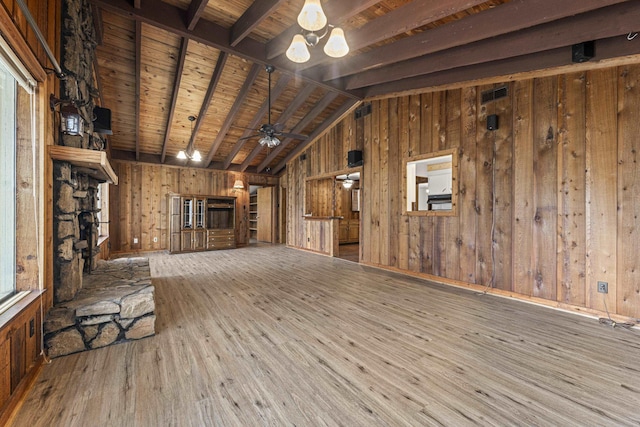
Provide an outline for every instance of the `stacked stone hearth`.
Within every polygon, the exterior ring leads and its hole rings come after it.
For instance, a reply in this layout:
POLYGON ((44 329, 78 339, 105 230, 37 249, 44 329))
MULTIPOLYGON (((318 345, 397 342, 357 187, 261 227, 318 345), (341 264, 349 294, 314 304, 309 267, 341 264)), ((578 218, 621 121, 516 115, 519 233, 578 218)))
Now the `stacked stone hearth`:
POLYGON ((56 305, 48 314, 44 323, 45 345, 48 355, 52 358, 82 351, 99 348, 113 344, 155 335, 155 315, 154 288, 151 283, 149 263, 147 258, 124 258, 110 261, 99 261, 97 267, 91 275, 85 276, 83 287, 72 301, 56 305))

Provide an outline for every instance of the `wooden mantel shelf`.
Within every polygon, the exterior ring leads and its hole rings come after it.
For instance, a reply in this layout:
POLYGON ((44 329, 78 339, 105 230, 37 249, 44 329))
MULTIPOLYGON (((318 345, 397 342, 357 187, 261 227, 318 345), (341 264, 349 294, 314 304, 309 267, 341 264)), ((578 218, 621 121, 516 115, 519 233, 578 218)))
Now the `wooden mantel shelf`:
POLYGON ((55 145, 52 145, 48 147, 49 156, 54 160, 65 161, 77 166, 90 169, 96 171, 91 175, 96 179, 118 185, 118 178, 111 166, 105 152, 101 151, 79 148, 55 145))

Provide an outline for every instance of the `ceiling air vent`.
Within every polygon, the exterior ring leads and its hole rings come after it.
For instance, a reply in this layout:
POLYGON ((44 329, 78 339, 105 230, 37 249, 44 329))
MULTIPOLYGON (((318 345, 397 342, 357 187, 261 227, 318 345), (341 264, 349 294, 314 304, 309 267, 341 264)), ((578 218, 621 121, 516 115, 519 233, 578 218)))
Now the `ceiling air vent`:
POLYGON ((506 85, 502 87, 482 92, 481 95, 481 103, 483 104, 506 97, 508 94, 506 85))

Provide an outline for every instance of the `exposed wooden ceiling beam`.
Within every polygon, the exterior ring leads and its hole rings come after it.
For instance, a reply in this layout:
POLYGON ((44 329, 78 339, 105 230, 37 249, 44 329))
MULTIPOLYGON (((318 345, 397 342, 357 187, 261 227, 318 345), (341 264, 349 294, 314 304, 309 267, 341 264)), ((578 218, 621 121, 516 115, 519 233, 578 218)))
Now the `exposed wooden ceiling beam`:
POLYGON ((141 52, 142 48, 142 22, 136 20, 135 33, 135 93, 136 100, 135 109, 135 115, 136 119, 135 130, 135 144, 136 160, 139 160, 140 150, 140 127, 141 105, 140 95, 141 91, 141 60, 142 56, 141 52))
POLYGON ((351 111, 354 107, 358 105, 360 101, 348 100, 319 126, 313 132, 306 141, 302 142, 291 151, 276 167, 272 169, 272 173, 276 174, 285 167, 287 163, 301 152, 311 143, 336 122, 338 121, 351 111))
POLYGON ((141 0, 135 0, 133 1, 134 7, 134 8, 139 9, 141 8, 141 0))
POLYGON ((226 118, 219 131, 208 153, 204 163, 205 168, 209 166, 220 145, 224 139, 239 110, 242 105, 261 68, 262 68, 260 64, 254 63, 251 68, 243 85, 238 93, 234 102, 228 113, 226 118))
MULTIPOLYGON (((224 169, 228 169, 236 156, 248 140, 247 138, 253 133, 255 133, 260 122, 264 117, 270 107, 269 100, 268 97, 262 105, 242 135, 236 143, 234 147, 223 163, 224 169)), ((287 75, 282 75, 271 92, 271 96, 273 101, 277 100, 288 84, 291 79, 291 77, 287 75)))
MULTIPOLYGON (((486 0, 451 0, 447 1, 419 0, 414 0, 375 19, 356 29, 348 31, 347 35, 350 51, 354 52, 382 41, 434 22, 446 17, 463 11, 486 2, 486 0)), ((300 66, 300 69, 307 69, 320 64, 328 62, 333 59, 323 54, 319 54, 300 66)), ((339 61, 332 60, 332 65, 339 61)))
POLYGON ((334 91, 352 99, 361 99, 359 92, 346 91, 334 84, 316 80, 298 72, 292 62, 286 59, 277 59, 273 61, 268 61, 265 54, 265 44, 246 36, 234 48, 229 44, 230 38, 230 30, 210 21, 201 18, 194 30, 188 30, 185 24, 185 11, 162 1, 146 0, 141 0, 141 9, 136 9, 126 0, 89 0, 94 4, 112 12, 135 20, 139 20, 172 33, 185 37, 253 62, 265 65, 269 63, 276 66, 281 72, 292 75, 330 91, 334 91))
POLYGON ((201 17, 208 3, 208 0, 192 0, 188 8, 187 12, 186 25, 188 30, 193 30, 201 17))
POLYGON ((230 44, 232 46, 236 46, 239 42, 250 34, 253 29, 270 16, 272 12, 286 0, 263 0, 261 1, 254 1, 251 5, 234 24, 231 29, 230 44))
POLYGON ((215 91, 219 84, 228 56, 225 52, 220 52, 218 59, 203 101, 194 127, 192 130, 189 142, 187 148, 188 154, 191 154, 194 146, 197 135, 206 115, 215 91))
MULTIPOLYGON (((321 100, 317 102, 313 109, 293 128, 292 133, 300 133, 314 120, 334 101, 337 96, 335 93, 327 93, 321 100)), ((263 161, 257 168, 261 171, 267 167, 292 140, 291 138, 285 138, 263 161)), ((300 144, 304 144, 309 138, 305 141, 301 141, 300 144)))
MULTIPOLYGON (((298 110, 315 89, 315 85, 309 84, 299 91, 295 98, 290 102, 288 106, 278 118, 277 123, 285 124, 294 112, 298 110)), ((259 144, 257 144, 251 152, 245 159, 241 165, 240 169, 243 171, 247 169, 255 157, 261 152, 264 147, 259 144)), ((291 132, 297 133, 298 131, 295 130, 291 132)))
MULTIPOLYGON (((594 39, 611 37, 635 30, 640 19, 640 10, 635 2, 627 2, 572 17, 563 19, 517 32, 427 55, 422 57, 357 74, 347 79, 347 88, 361 88, 454 68, 519 56, 552 49, 594 39)), ((570 56, 570 49, 566 52, 570 56)))
POLYGON ((95 56, 93 62, 93 71, 95 80, 96 88, 98 92, 99 102, 100 102, 100 106, 104 107, 104 98, 102 88, 102 82, 99 70, 99 65, 97 56, 95 56))
POLYGON ((597 63, 601 63, 600 67, 607 67, 632 63, 637 63, 640 59, 640 38, 630 41, 625 35, 596 41, 596 56, 588 62, 577 64, 572 62, 571 55, 566 47, 506 59, 489 63, 484 63, 411 78, 372 87, 366 93, 369 99, 382 97, 401 96, 411 93, 424 92, 426 88, 459 87, 464 84, 486 84, 528 78, 587 70, 595 68, 597 63))
POLYGON ((102 45, 103 41, 104 30, 101 9, 94 5, 91 8, 94 27, 95 31, 96 41, 97 45, 102 45))
POLYGON ((627 0, 584 0, 580 2, 560 2, 556 0, 512 0, 512 1, 474 15, 399 40, 379 47, 362 54, 345 58, 344 60, 325 68, 322 78, 326 81, 425 55, 431 53, 467 44, 531 27, 621 2, 627 0))
POLYGON ((171 98, 167 123, 161 154, 161 163, 164 163, 166 158, 166 151, 170 137, 170 136, 177 99, 184 67, 188 44, 188 39, 183 37, 181 40, 181 44, 177 62, 174 80, 173 90, 171 98))
MULTIPOLYGON (((352 17, 362 12, 372 6, 380 2, 380 0, 332 0, 323 4, 323 9, 328 17, 330 23, 334 24, 343 22, 352 17)), ((266 45, 266 53, 267 59, 272 59, 284 53, 290 44, 292 39, 295 34, 300 33, 301 29, 296 22, 295 24, 270 41, 266 45)), ((300 2, 300 8, 302 8, 302 2, 300 2)))

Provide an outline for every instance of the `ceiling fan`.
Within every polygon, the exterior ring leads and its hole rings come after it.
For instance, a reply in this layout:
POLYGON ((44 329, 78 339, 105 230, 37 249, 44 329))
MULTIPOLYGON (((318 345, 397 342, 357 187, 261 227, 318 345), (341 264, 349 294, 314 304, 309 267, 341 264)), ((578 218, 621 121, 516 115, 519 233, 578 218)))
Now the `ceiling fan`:
POLYGON ((256 131, 257 133, 240 139, 240 140, 252 138, 260 135, 259 143, 263 146, 270 148, 275 147, 281 143, 280 137, 302 140, 307 139, 307 136, 299 134, 283 132, 284 125, 279 123, 271 124, 271 76, 275 69, 274 65, 266 65, 265 69, 268 74, 268 122, 260 126, 256 131))

